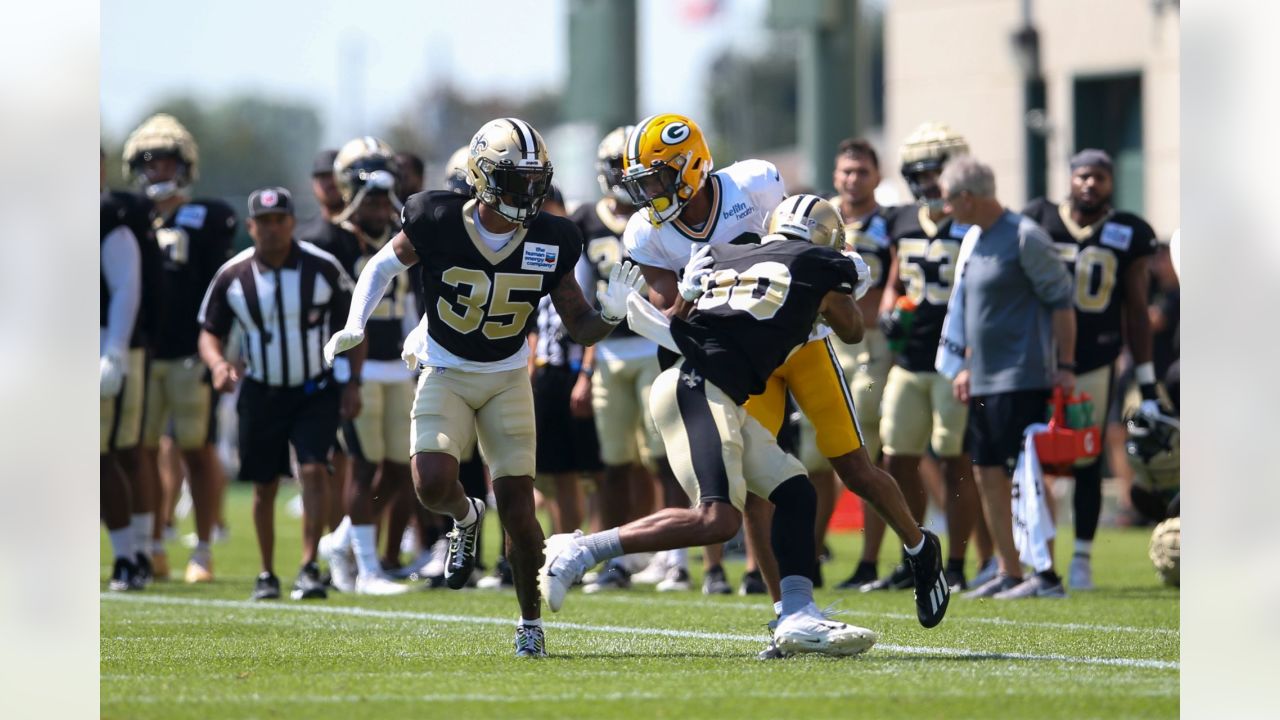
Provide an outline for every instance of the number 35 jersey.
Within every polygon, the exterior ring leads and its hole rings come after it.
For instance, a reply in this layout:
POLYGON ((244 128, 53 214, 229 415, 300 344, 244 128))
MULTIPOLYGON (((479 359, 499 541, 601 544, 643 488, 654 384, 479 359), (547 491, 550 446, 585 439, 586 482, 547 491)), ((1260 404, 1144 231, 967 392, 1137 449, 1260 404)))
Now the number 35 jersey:
POLYGON ((933 222, 926 208, 915 204, 896 207, 891 214, 889 230, 896 253, 898 276, 905 295, 915 303, 916 308, 904 349, 896 359, 898 365, 911 372, 935 372, 934 365, 948 304, 955 281, 954 275, 961 243, 970 225, 957 223, 948 217, 937 223, 933 222))
POLYGON ((1074 279, 1074 302, 1077 320, 1076 364, 1078 373, 1083 373, 1111 364, 1119 354, 1123 342, 1121 317, 1124 294, 1124 277, 1134 262, 1155 252, 1156 238, 1153 230, 1141 217, 1125 212, 1113 212, 1092 226, 1080 227, 1071 220, 1069 202, 1055 205, 1041 197, 1031 202, 1023 213, 1041 226, 1051 237, 1074 279))
POLYGON ((779 240, 760 245, 713 245, 714 271, 706 291, 687 320, 672 319, 672 334, 687 362, 739 404, 765 389, 767 380, 796 347, 806 342, 825 294, 834 291, 851 294, 857 282, 857 272, 853 262, 834 249, 798 240, 779 240))
POLYGON ((430 365, 477 371, 501 371, 523 366, 528 352, 526 333, 540 299, 556 288, 566 273, 572 273, 581 252, 581 236, 576 226, 568 220, 543 212, 538 214, 527 228, 518 228, 512 238, 497 250, 491 250, 484 242, 476 225, 476 201, 450 191, 430 191, 413 195, 402 210, 402 228, 417 253, 421 267, 418 289, 425 301, 428 339, 424 360, 430 365))

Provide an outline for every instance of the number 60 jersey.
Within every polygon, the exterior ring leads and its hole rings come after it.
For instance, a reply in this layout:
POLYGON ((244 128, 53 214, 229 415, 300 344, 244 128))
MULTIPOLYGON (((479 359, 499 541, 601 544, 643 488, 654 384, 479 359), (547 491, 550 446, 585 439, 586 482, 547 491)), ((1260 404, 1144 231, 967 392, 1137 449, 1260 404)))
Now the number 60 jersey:
POLYGON ((688 363, 739 404, 764 390, 769 377, 797 347, 807 341, 826 293, 833 291, 851 294, 857 283, 857 271, 852 261, 833 248, 815 245, 806 241, 783 239, 759 245, 714 245, 711 249, 714 270, 707 292, 700 298, 688 320, 672 319, 672 335, 688 363))
POLYGON ((518 228, 508 242, 495 250, 487 246, 478 226, 475 200, 448 191, 430 191, 412 195, 402 211, 402 227, 420 260, 419 290, 425 301, 429 338, 424 359, 428 365, 475 371, 502 371, 524 366, 528 353, 527 328, 540 299, 555 289, 566 273, 572 273, 581 252, 581 234, 571 221, 543 212, 538 214, 527 228, 518 228))

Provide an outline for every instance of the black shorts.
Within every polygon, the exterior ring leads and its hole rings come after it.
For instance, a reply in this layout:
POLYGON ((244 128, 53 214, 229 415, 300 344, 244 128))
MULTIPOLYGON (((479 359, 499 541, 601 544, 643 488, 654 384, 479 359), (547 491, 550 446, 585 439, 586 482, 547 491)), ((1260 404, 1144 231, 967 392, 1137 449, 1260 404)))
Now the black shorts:
POLYGON ((975 466, 1003 467, 1012 473, 1023 446, 1025 429, 1028 425, 1046 422, 1047 404, 1051 397, 1051 389, 1017 391, 981 396, 971 396, 969 406, 970 411, 965 440, 966 447, 975 466))
POLYGON ((532 380, 536 425, 536 467, 538 473, 595 472, 603 468, 595 425, 593 417, 576 418, 571 415, 569 401, 578 374, 569 368, 549 365, 536 368, 532 380))
POLYGON ((299 464, 326 463, 339 422, 340 386, 329 377, 303 387, 291 388, 273 388, 249 379, 243 381, 237 403, 240 468, 240 480, 262 483, 268 483, 291 473, 289 446, 293 445, 299 464))

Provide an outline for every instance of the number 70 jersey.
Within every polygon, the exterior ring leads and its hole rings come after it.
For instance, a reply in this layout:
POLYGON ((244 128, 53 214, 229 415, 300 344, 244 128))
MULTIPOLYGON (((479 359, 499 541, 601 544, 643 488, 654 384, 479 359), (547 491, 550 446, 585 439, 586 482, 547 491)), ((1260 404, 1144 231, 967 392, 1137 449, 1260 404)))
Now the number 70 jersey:
POLYGON ((739 404, 763 390, 768 379, 796 347, 807 341, 825 295, 831 291, 852 294, 858 275, 853 262, 834 249, 798 240, 780 240, 758 245, 716 245, 711 248, 714 269, 707 292, 697 301, 694 312, 684 321, 675 318, 672 323, 673 337, 689 363, 739 404))
POLYGON ((565 274, 573 271, 581 252, 581 234, 571 221, 544 212, 537 215, 527 228, 518 228, 514 236, 496 252, 485 245, 476 226, 474 200, 452 192, 430 191, 411 196, 402 213, 402 229, 412 244, 421 264, 418 292, 424 297, 428 327, 427 364, 476 371, 497 371, 522 366, 528 351, 526 336, 539 300, 557 287, 565 274))

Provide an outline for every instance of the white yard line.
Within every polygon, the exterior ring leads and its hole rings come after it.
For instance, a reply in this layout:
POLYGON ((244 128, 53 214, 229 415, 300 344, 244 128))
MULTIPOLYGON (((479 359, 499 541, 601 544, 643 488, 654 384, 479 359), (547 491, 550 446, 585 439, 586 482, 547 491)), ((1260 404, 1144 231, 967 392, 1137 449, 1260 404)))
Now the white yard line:
MULTIPOLYGON (((957 616, 952 614, 947 617, 946 623, 967 623, 1029 627, 1074 631, 1115 632, 1179 636, 1180 632, 1177 628, 1166 628, 1035 621, 1027 621, 1004 618, 957 616)), ((656 597, 620 594, 582 596, 584 602, 598 601, 648 605, 708 608, 720 608, 749 611, 763 614, 771 612, 771 604, 765 600, 755 601, 714 601, 698 599, 684 599, 678 600, 656 597)), ((911 614, 874 612, 840 608, 841 615, 916 621, 916 616, 911 614)), ((908 602, 911 596, 903 594, 908 602)), ((952 607, 956 607, 961 602, 955 602, 952 607)), ((953 593, 953 601, 958 600, 953 593)))
MULTIPOLYGON (((205 607, 244 610, 255 610, 325 615, 482 625, 513 626, 513 619, 405 611, 380 610, 358 607, 331 605, 310 605, 170 597, 151 595, 123 594, 101 594, 101 600, 121 603, 205 607)), ((1043 661, 1078 664, 1176 670, 1180 668, 1180 662, 1149 659, 1123 658, 1081 657, 1051 654, 984 652, 961 648, 904 646, 879 643, 877 649, 900 653, 997 660, 1043 661)), ((546 622, 547 628, 635 636, 651 636, 762 644, 765 638, 763 633, 750 635, 655 628, 649 628, 555 622, 546 622)))

